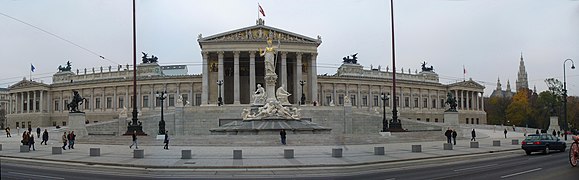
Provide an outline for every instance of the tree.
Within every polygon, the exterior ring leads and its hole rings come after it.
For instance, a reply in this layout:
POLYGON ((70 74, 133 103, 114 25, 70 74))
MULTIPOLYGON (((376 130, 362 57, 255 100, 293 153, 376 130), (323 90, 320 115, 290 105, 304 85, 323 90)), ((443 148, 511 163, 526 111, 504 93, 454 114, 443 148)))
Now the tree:
POLYGON ((6 110, 4 109, 0 109, 0 126, 2 130, 3 128, 4 130, 5 126, 7 126, 6 117, 6 110))
POLYGON ((506 97, 490 97, 485 105, 485 110, 487 113, 488 120, 488 124, 497 124, 495 125, 505 124, 506 120, 506 110, 511 101, 511 99, 506 97))
POLYGON ((530 109, 529 104, 528 94, 529 94, 528 90, 524 89, 520 89, 513 97, 512 101, 507 108, 507 118, 511 123, 513 125, 521 126, 525 125, 529 116, 530 109))

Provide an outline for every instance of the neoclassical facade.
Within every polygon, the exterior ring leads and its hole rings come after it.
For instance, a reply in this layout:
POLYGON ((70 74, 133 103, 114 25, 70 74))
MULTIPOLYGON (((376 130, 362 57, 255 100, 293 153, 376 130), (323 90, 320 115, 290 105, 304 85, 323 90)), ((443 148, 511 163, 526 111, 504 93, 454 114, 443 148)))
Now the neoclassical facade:
MULTIPOLYGON (((264 84, 264 60, 259 51, 265 47, 267 38, 271 38, 277 47, 276 60, 277 87, 283 86, 291 94, 289 102, 298 107, 301 95, 305 95, 305 103, 301 108, 312 106, 343 106, 346 101, 350 101, 355 112, 373 114, 381 112, 382 105, 386 105, 386 110, 389 115, 394 102, 392 97, 384 104, 380 97, 381 93, 392 95, 392 72, 372 68, 366 69, 358 63, 344 62, 334 75, 317 75, 317 49, 322 43, 321 37, 313 38, 265 25, 262 20, 257 20, 256 25, 205 37, 199 35, 198 39, 203 65, 201 74, 188 75, 185 66, 161 66, 155 63, 142 63, 137 66, 137 108, 141 115, 158 114, 162 104, 155 96, 157 92, 166 91, 169 97, 163 103, 168 112, 174 111, 177 100, 180 96, 191 110, 203 110, 204 106, 217 106, 219 96, 223 98, 224 106, 239 107, 250 106, 257 84, 264 84), (218 85, 217 81, 224 82, 218 85)), ((77 91, 87 100, 79 108, 86 113, 87 120, 91 123, 109 121, 132 109, 132 77, 134 67, 127 65, 120 65, 116 67, 104 67, 71 71, 63 71, 54 73, 52 83, 48 84, 24 79, 8 88, 7 99, 8 116, 7 125, 11 127, 66 126, 68 117, 67 104, 71 99, 73 90, 77 91)), ((486 115, 482 101, 484 87, 472 80, 448 84, 440 83, 437 74, 432 70, 413 73, 396 72, 397 82, 397 104, 401 118, 432 122, 443 122, 443 113, 446 108, 444 103, 449 91, 458 101, 460 123, 486 124, 486 115)), ((215 117, 215 124, 219 123, 219 117, 215 117)))

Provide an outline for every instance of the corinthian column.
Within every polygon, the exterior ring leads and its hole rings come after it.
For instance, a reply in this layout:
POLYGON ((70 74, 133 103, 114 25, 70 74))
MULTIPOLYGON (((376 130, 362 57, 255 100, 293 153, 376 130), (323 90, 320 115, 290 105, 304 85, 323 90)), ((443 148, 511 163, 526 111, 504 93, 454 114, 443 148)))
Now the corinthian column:
MULTIPOLYGON (((202 53, 203 62, 202 65, 202 88, 201 105, 207 105, 208 103, 209 84, 208 83, 209 76, 208 65, 209 67, 208 58, 208 52, 204 51, 202 53)), ((192 99, 195 97, 191 97, 192 99)))
MULTIPOLYGON (((249 97, 253 97, 252 96, 256 89, 255 90, 256 86, 255 71, 255 51, 250 51, 249 53, 250 57, 250 61, 249 66, 250 70, 249 75, 250 75, 249 84, 250 92, 249 97)), ((250 103, 253 102, 253 99, 250 98, 250 103)))
MULTIPOLYGON (((224 53, 225 52, 221 51, 219 52, 218 53, 218 81, 223 81, 224 79, 224 63, 223 61, 224 53)), ((224 86, 223 84, 221 88, 221 93, 222 101, 225 102, 224 86)))
POLYGON ((281 52, 281 65, 280 69, 281 75, 281 83, 287 90, 287 61, 286 63, 287 56, 287 52, 281 52))
POLYGON ((240 104, 240 87, 239 80, 240 82, 239 71, 239 56, 240 52, 239 51, 235 51, 234 54, 234 104, 240 104))
POLYGON ((310 71, 310 75, 311 81, 310 79, 309 85, 311 90, 310 95, 311 93, 311 98, 310 102, 317 101, 318 101, 317 92, 318 87, 317 82, 317 53, 313 53, 311 54, 310 71))
MULTIPOLYGON (((296 104, 299 104, 301 96, 302 96, 300 81, 302 80, 302 52, 297 52, 296 55, 295 71, 294 74, 295 75, 294 82, 294 102, 296 102, 296 104)), ((305 82, 308 83, 310 82, 305 82)))

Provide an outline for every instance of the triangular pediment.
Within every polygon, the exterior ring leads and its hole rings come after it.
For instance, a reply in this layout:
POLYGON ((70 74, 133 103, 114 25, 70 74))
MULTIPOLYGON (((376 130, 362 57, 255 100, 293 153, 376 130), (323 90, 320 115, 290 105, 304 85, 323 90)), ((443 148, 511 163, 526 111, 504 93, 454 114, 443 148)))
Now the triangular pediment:
POLYGON ((12 89, 19 89, 23 88, 38 87, 48 87, 48 85, 46 84, 33 81, 27 80, 22 80, 18 82, 17 83, 12 85, 7 88, 12 89))
POLYGON ((455 86, 466 87, 476 88, 481 89, 482 89, 486 88, 482 85, 472 80, 468 80, 470 81, 466 81, 454 83, 449 85, 451 87, 455 86))
POLYGON ((295 33, 272 27, 263 25, 255 25, 218 34, 206 37, 204 37, 200 34, 198 38, 198 43, 215 42, 246 42, 265 41, 269 37, 273 37, 274 41, 288 42, 305 43, 317 44, 317 45, 321 44, 321 38, 320 36, 316 39, 295 33))

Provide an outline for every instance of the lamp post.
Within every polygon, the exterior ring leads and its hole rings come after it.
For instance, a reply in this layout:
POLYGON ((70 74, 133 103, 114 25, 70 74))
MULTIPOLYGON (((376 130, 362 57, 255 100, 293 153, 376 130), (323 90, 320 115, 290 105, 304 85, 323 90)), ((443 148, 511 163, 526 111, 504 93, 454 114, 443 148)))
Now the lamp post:
POLYGON ((567 120, 567 97, 566 80, 565 64, 567 61, 571 61, 572 64, 571 69, 575 69, 574 63, 572 59, 566 59, 563 64, 564 79, 563 96, 564 121, 564 130, 565 138, 563 139, 567 140, 567 125, 568 127, 567 120))
POLYGON ((217 80, 218 90, 218 106, 224 105, 223 104, 223 102, 221 94, 221 87, 223 84, 223 80, 217 80))
POLYGON ((133 96, 132 100, 133 100, 132 104, 133 108, 132 115, 132 121, 127 127, 127 132, 123 135, 130 135, 134 134, 141 135, 147 135, 143 132, 141 122, 138 121, 137 100, 137 94, 136 85, 137 87, 136 78, 136 73, 137 69, 136 64, 136 15, 135 0, 133 0, 132 6, 133 8, 133 96))
MULTIPOLYGON (((392 51, 392 65, 393 69, 392 74, 392 84, 393 96, 396 97, 396 76, 395 55, 395 46, 394 25, 394 21, 393 4, 393 0, 390 0, 391 18, 391 31, 392 51)), ((392 121, 390 124, 389 129, 391 131, 403 131, 401 124, 398 119, 397 113, 398 115, 396 98, 393 98, 393 99, 392 121)))
POLYGON ((299 83, 301 86, 301 92, 300 105, 301 105, 305 104, 305 100, 306 100, 303 88, 306 83, 306 81, 302 80, 300 80, 299 83))
POLYGON ((160 135, 164 135, 165 133, 165 129, 164 112, 164 101, 167 97, 166 91, 161 91, 163 92, 156 92, 156 97, 160 100, 161 112, 161 119, 159 123, 159 133, 160 135))
POLYGON ((389 95, 385 95, 384 93, 381 93, 381 98, 383 102, 383 123, 382 121, 383 125, 382 132, 388 132, 388 123, 386 119, 386 112, 385 114, 386 101, 389 100, 389 95))

